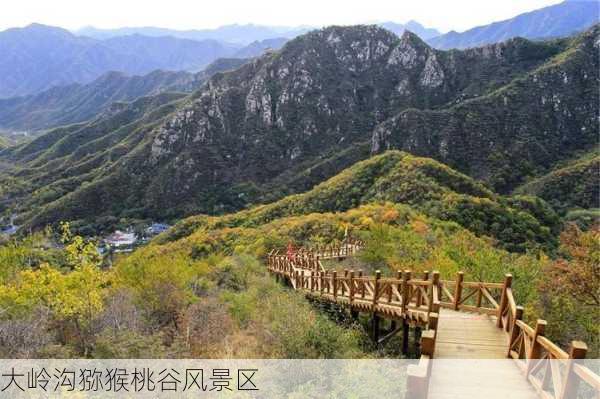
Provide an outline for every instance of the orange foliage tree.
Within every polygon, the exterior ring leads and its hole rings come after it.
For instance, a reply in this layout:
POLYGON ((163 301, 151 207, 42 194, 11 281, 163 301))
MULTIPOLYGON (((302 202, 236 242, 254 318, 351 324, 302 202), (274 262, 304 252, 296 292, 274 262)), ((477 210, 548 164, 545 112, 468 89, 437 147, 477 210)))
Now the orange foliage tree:
POLYGON ((560 257, 547 266, 541 281, 542 313, 551 323, 550 334, 564 344, 571 340, 577 338, 586 340, 590 350, 589 357, 596 356, 600 353, 600 233, 600 226, 594 226, 587 231, 582 231, 574 224, 568 224, 561 235, 560 257))

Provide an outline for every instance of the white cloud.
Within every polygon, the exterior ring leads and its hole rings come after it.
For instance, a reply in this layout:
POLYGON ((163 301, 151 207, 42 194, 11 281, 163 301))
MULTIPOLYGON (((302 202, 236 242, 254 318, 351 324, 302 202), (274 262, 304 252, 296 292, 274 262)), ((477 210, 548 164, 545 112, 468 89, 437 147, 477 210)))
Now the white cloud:
POLYGON ((463 30, 479 25, 512 17, 517 14, 561 2, 557 0, 498 0, 494 1, 472 0, 264 0, 151 0, 144 1, 136 0, 2 0, 0 15, 0 29, 17 26, 22 26, 35 22, 75 29, 87 25, 105 28, 128 26, 157 26, 177 29, 210 28, 233 23, 249 23, 273 25, 309 25, 352 24, 370 21, 386 21, 405 22, 411 19, 417 20, 427 26, 445 30, 463 30))

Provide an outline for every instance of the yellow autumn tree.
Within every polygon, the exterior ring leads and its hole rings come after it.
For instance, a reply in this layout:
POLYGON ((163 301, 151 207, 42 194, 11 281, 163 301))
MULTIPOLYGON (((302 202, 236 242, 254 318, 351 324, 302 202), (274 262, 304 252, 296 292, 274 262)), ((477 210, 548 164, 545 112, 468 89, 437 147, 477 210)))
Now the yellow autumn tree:
POLYGON ((72 272, 64 273, 46 263, 41 265, 37 270, 24 270, 19 273, 13 282, 7 285, 0 286, 0 305, 14 316, 29 312, 36 307, 41 306, 50 309, 55 322, 60 326, 63 333, 63 341, 72 332, 75 337, 78 348, 83 356, 88 356, 90 352, 92 343, 92 329, 94 320, 103 309, 103 303, 106 295, 107 275, 99 269, 99 259, 95 247, 92 243, 86 242, 80 237, 71 234, 68 224, 62 224, 62 237, 69 264, 72 268, 72 272))

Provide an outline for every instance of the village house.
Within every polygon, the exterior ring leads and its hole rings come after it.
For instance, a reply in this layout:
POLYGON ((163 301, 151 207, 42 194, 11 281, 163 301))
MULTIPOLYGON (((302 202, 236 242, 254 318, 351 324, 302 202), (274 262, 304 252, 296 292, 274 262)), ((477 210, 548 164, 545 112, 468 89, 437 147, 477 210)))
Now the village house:
POLYGON ((146 231, 149 236, 154 236, 162 233, 170 228, 171 226, 166 224, 160 223, 152 223, 152 225, 147 228, 146 231))
POLYGON ((134 249, 133 247, 137 240, 135 233, 131 232, 123 232, 118 230, 113 233, 105 238, 104 241, 106 244, 108 246, 116 252, 128 252, 134 249))

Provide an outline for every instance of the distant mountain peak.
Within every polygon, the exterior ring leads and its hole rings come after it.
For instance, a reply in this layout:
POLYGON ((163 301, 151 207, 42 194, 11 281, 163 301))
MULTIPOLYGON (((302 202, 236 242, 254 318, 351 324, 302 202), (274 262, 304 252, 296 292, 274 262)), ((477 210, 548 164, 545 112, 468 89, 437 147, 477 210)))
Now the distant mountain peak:
POLYGON ((9 32, 22 34, 37 35, 46 35, 54 37, 66 37, 73 38, 77 37, 69 31, 65 29, 59 27, 47 25, 39 23, 31 23, 31 24, 18 28, 11 28, 4 31, 0 33, 0 34, 9 32))
POLYGON ((422 39, 426 40, 441 34, 437 29, 429 28, 424 27, 422 24, 415 20, 411 20, 404 24, 389 21, 378 24, 386 29, 391 31, 397 35, 400 36, 407 30, 411 31, 422 39))
POLYGON ((35 23, 31 23, 23 28, 21 29, 44 29, 61 31, 65 31, 65 29, 59 27, 33 22, 35 23))

